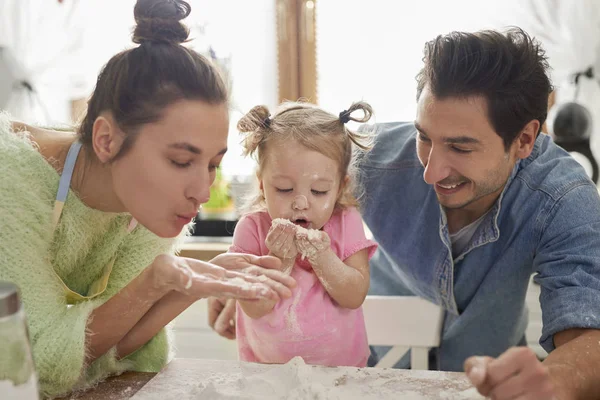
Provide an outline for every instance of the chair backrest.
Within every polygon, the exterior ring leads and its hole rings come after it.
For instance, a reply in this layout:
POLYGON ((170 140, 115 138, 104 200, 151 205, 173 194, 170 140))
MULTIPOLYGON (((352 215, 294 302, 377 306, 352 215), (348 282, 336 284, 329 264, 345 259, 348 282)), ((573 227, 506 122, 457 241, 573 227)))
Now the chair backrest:
POLYGON ((380 367, 391 367, 402 357, 407 350, 411 348, 411 369, 428 369, 428 349, 439 346, 443 317, 443 310, 438 306, 417 296, 368 296, 363 304, 363 309, 368 339, 370 345, 392 346, 392 350, 375 366, 380 367))

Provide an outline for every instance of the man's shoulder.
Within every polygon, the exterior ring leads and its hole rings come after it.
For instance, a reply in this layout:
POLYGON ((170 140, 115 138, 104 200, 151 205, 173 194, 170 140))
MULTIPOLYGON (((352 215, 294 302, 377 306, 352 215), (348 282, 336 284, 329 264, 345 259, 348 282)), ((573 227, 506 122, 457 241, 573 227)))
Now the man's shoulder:
POLYGON ((567 152, 551 140, 549 136, 544 134, 537 140, 532 154, 526 159, 522 161, 522 167, 517 176, 519 180, 525 183, 529 189, 543 192, 554 199, 558 199, 575 188, 583 186, 590 187, 594 187, 594 183, 590 179, 582 165, 578 162, 567 152))
POLYGON ((413 122, 387 122, 362 127, 360 131, 370 133, 374 138, 374 146, 365 156, 362 165, 368 167, 399 168, 416 166, 420 165, 416 156, 415 145, 416 130, 414 126, 413 122))

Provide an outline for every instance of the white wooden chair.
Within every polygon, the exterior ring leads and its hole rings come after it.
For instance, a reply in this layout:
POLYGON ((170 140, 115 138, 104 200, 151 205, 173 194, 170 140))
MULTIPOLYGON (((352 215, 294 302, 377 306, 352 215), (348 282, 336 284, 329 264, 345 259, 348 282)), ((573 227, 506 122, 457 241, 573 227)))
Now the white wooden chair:
POLYGON ((439 345, 443 318, 443 312, 441 307, 421 298, 414 296, 367 296, 363 306, 365 320, 368 339, 370 345, 392 346, 389 352, 377 363, 376 367, 392 367, 410 348, 411 352, 411 369, 428 370, 428 353, 430 349, 439 345))

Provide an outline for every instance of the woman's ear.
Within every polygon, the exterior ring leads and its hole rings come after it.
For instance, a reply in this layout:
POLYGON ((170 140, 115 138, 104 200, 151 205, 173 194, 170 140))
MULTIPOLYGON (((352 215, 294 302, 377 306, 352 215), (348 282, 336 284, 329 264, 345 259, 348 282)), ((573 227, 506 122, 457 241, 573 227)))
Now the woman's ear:
POLYGON ((92 130, 92 146, 96 155, 101 163, 106 163, 113 159, 118 154, 123 142, 123 135, 113 118, 107 115, 100 115, 94 122, 92 130))

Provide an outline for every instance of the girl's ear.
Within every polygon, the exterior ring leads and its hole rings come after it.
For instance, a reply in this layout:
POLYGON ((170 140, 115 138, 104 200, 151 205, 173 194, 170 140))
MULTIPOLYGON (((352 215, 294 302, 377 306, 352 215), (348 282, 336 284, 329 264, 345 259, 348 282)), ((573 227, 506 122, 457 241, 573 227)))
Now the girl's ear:
POLYGON ((350 175, 346 175, 342 181, 341 180, 340 186, 337 197, 338 202, 340 198, 345 189, 349 183, 350 179, 350 175))
POLYGON ((264 188, 263 181, 259 173, 257 171, 256 175, 259 185, 259 189, 262 193, 264 190, 264 188))

